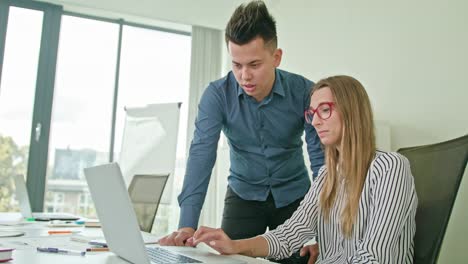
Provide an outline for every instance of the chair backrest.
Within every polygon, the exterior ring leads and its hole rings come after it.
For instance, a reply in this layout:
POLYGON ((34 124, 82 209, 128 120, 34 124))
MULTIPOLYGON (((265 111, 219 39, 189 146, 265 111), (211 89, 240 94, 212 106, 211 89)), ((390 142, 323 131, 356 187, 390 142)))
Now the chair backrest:
POLYGON ((135 175, 132 180, 128 189, 129 195, 133 205, 137 218, 139 226, 141 231, 151 232, 158 208, 169 174, 163 175, 135 175))
POLYGON ((411 169, 414 179, 419 202, 416 217, 416 227, 414 257, 414 264, 427 264, 436 263, 451 213, 457 194, 461 180, 467 165, 468 157, 468 135, 445 142, 429 145, 405 148, 400 149, 397 151, 407 157, 411 165, 411 169))

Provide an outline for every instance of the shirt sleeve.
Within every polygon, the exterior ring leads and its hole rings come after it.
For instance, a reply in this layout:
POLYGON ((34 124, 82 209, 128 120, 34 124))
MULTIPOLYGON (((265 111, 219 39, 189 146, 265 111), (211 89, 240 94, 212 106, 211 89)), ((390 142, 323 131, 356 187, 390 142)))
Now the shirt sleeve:
MULTIPOLYGON (((317 177, 319 169, 323 166, 324 162, 324 155, 320 140, 318 136, 314 127, 310 124, 306 122, 304 117, 304 122, 305 138, 307 145, 307 149, 313 174, 313 180, 317 177)), ((310 94, 314 83, 309 81, 310 82, 306 82, 306 86, 308 87, 304 96, 304 111, 310 107, 310 94)))
POLYGON ((274 230, 268 232, 262 235, 267 241, 268 245, 269 253, 267 257, 277 259, 282 259, 290 256, 301 248, 305 242, 316 236, 317 232, 318 206, 318 193, 317 186, 322 183, 323 168, 317 180, 312 183, 311 187, 306 195, 300 205, 289 219, 285 221, 285 223, 279 226, 274 230))
POLYGON ((178 197, 179 205, 181 209, 179 225, 179 228, 188 227, 197 228, 201 209, 205 198, 213 167, 216 160, 217 147, 223 122, 223 116, 222 97, 219 92, 220 88, 210 84, 203 94, 198 107, 198 115, 195 122, 195 129, 193 139, 190 146, 183 186, 181 193, 178 197))
POLYGON ((358 243, 356 253, 348 259, 348 263, 402 263, 407 260, 397 259, 396 253, 403 249, 397 248, 402 239, 412 244, 416 226, 415 221, 415 216, 417 204, 417 198, 408 160, 404 157, 396 153, 389 153, 380 156, 374 163, 374 168, 376 177, 372 189, 373 189, 372 200, 368 222, 369 225, 362 241, 358 243))

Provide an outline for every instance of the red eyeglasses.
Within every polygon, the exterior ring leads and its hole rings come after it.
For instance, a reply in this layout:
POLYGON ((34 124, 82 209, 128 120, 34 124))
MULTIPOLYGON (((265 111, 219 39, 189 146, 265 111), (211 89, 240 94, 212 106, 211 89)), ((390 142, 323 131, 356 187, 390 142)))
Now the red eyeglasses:
POLYGON ((316 109, 315 109, 311 107, 304 112, 306 122, 312 124, 313 118, 315 113, 317 113, 318 117, 323 120, 325 120, 331 117, 332 111, 333 106, 334 108, 335 103, 333 102, 323 102, 318 105, 316 109))

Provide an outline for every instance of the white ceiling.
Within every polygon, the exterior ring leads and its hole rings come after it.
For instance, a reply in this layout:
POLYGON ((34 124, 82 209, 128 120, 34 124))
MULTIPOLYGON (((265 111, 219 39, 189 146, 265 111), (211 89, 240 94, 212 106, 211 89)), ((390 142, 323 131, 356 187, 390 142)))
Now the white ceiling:
MULTIPOLYGON (((64 6, 64 9, 68 11, 113 18, 123 18, 135 22, 143 22, 146 24, 160 24, 156 21, 162 21, 180 23, 187 25, 195 25, 223 29, 230 16, 235 8, 247 0, 148 0, 39 0, 39 1, 52 3, 64 6)), ((279 0, 265 0, 266 4, 270 7, 274 6, 279 0)))

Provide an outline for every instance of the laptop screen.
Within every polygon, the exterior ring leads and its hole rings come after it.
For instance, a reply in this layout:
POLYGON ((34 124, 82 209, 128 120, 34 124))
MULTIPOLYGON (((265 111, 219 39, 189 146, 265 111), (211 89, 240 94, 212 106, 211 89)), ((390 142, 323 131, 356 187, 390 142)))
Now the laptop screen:
POLYGON ((19 203, 19 206, 21 214, 26 218, 33 218, 32 213, 28 192, 26 186, 25 180, 23 175, 19 174, 14 176, 14 180, 16 191, 15 193, 19 203))

